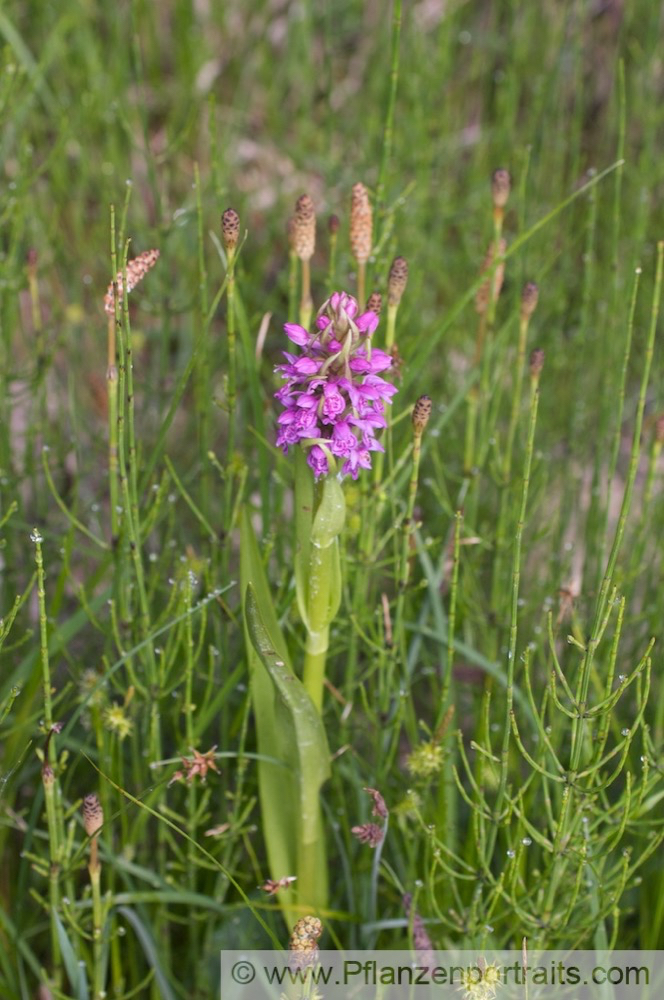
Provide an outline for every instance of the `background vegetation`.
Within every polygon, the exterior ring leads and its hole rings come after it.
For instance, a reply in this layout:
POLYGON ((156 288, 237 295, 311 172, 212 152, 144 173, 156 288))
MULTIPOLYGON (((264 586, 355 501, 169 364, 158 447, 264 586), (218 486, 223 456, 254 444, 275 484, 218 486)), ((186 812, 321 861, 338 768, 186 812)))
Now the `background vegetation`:
POLYGON ((343 604, 332 633, 324 720, 333 764, 322 798, 332 884, 325 945, 405 947, 414 927, 401 897, 410 892, 436 946, 519 946, 523 935, 548 946, 664 947, 661 628, 661 413, 664 408, 661 348, 656 344, 657 243, 664 235, 660 157, 664 113, 660 9, 650 2, 404 2, 393 131, 385 130, 396 65, 394 11, 379 0, 306 0, 7 3, 0 11, 0 524, 0 717, 0 993, 7 998, 32 996, 39 982, 58 996, 110 995, 211 996, 220 947, 285 943, 288 931, 277 901, 256 888, 269 873, 257 796, 256 749, 239 581, 239 522, 242 508, 256 531, 277 614, 296 666, 304 638, 294 605, 291 460, 275 450, 275 392, 289 302, 288 218, 300 193, 312 195, 320 221, 312 284, 316 308, 333 287, 356 288, 347 234, 351 186, 363 180, 374 198, 375 238, 369 287, 384 291, 393 255, 406 256, 411 277, 397 317, 398 386, 383 482, 348 485, 343 604), (134 294, 122 326, 122 384, 128 478, 119 541, 110 539, 105 292, 125 250, 132 256, 156 246, 161 259, 134 294), (478 364, 474 299, 482 260, 494 235, 489 178, 496 167, 509 168, 514 182, 503 225, 508 247, 504 287, 478 364), (540 285, 526 347, 545 350, 536 426, 529 375, 517 362, 520 296, 526 280, 540 285), (424 438, 414 523, 405 523, 413 444, 409 410, 423 392, 435 402, 424 438), (243 239, 236 266, 235 306, 229 313, 219 215, 231 204, 240 214, 243 239), (378 851, 356 841, 350 827, 371 820, 366 786, 381 790, 390 811, 389 829, 378 851), (104 809, 97 892, 79 805, 94 792, 104 809), (229 444, 229 314, 237 331, 236 439, 229 444), (216 752, 214 769, 169 783, 193 750, 216 752), (479 409, 473 468, 464 468, 466 429, 475 390, 479 409), (326 219, 333 212, 342 220, 332 275, 326 219), (579 719, 577 686, 585 680, 593 716, 579 719), (401 594, 403 537, 409 542, 409 585, 401 594), (516 730, 511 729, 507 684, 513 671, 516 730), (512 413, 517 421, 511 464, 505 450, 512 413))

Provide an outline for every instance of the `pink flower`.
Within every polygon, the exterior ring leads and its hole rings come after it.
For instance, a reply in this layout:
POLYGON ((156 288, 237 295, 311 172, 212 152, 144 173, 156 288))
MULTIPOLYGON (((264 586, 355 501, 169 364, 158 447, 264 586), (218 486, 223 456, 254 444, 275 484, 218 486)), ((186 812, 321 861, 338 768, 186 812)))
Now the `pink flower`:
POLYGON ((332 453, 337 456, 348 457, 353 450, 357 447, 357 440, 348 422, 341 420, 336 423, 332 432, 331 445, 332 453))
POLYGON ((333 423, 338 416, 343 413, 347 403, 339 388, 338 384, 332 383, 326 383, 323 387, 323 404, 322 409, 324 422, 328 422, 333 423))
POLYGON ((308 344, 311 338, 308 332, 301 325, 290 323, 284 324, 284 330, 289 339, 299 346, 304 347, 308 344))
POLYGON ((350 363, 351 370, 360 373, 376 374, 391 367, 392 361, 391 357, 384 352, 379 350, 372 350, 370 358, 366 356, 366 352, 359 352, 356 356, 350 363))
POLYGON ((344 459, 341 472, 357 478, 360 468, 371 468, 371 452, 384 450, 374 435, 386 425, 384 410, 397 389, 377 374, 390 368, 393 359, 383 351, 369 348, 369 341, 377 326, 378 318, 372 310, 359 315, 354 297, 342 292, 336 292, 324 303, 315 321, 316 332, 311 334, 297 323, 287 323, 284 328, 287 337, 303 351, 298 355, 283 351, 286 362, 276 369, 287 382, 275 395, 285 409, 279 418, 277 445, 287 452, 289 447, 303 441, 308 451, 307 461, 317 478, 330 472, 330 455, 344 459))
POLYGON ((314 445, 310 450, 307 458, 307 462, 312 469, 316 477, 328 474, 328 463, 325 454, 320 446, 314 445))

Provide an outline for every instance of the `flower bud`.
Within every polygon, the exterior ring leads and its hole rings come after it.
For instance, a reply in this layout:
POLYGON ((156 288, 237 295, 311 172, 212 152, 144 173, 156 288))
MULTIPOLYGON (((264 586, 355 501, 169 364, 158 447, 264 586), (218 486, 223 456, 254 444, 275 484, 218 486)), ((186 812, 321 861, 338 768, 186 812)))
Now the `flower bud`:
POLYGON ((314 253, 315 249, 316 223, 314 203, 308 195, 304 194, 297 200, 293 220, 293 238, 292 246, 297 256, 303 261, 310 260, 314 253))
POLYGON ((509 172, 505 169, 496 169, 493 174, 491 183, 494 208, 500 209, 504 208, 508 200, 511 188, 511 177, 509 172))
POLYGON ((530 319, 536 308, 538 303, 539 293, 539 287, 533 282, 527 282, 523 288, 521 298, 521 319, 524 320, 530 319))
POLYGON ((84 798, 82 808, 84 825, 86 833, 89 837, 95 836, 99 831, 103 825, 104 821, 103 809, 96 794, 89 794, 84 798))
POLYGON ((532 379, 538 379, 541 373, 543 367, 545 355, 543 349, 537 348, 531 352, 530 359, 530 374, 532 379))
POLYGON ((412 414, 412 422, 415 433, 421 436, 429 420, 432 409, 432 399, 427 395, 422 395, 416 402, 412 414))
POLYGON ((382 305, 382 297, 380 293, 374 290, 370 295, 366 305, 366 311, 372 311, 378 316, 380 316, 382 305))
POLYGON ((398 256, 393 261, 390 270, 388 280, 388 302, 390 306, 398 306, 405 291, 408 278, 408 265, 407 261, 404 257, 398 256))
POLYGON ((331 235, 338 233, 340 226, 340 222, 339 217, 335 214, 330 214, 328 221, 328 230, 331 235))
POLYGON ((229 208, 224 211, 221 218, 222 238, 224 246, 227 252, 234 251, 238 243, 240 228, 240 219, 238 214, 233 208, 229 208))
POLYGON ((366 263, 370 256, 372 245, 372 210, 367 190, 363 184, 358 182, 352 187, 350 225, 350 240, 352 253, 357 263, 366 263))

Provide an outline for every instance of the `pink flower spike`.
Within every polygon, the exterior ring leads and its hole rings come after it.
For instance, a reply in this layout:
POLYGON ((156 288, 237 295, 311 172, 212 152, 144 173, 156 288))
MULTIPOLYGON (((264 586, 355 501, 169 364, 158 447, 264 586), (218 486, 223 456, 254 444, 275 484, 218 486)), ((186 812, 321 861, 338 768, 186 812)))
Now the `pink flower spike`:
POLYGON ((305 347, 309 342, 310 336, 306 329, 298 324, 292 323, 288 323, 284 325, 284 330, 291 341, 301 347, 305 347))
POLYGON ((336 472, 337 466, 331 456, 340 459, 341 473, 357 478, 360 469, 371 469, 371 453, 384 450, 375 436, 386 426, 385 407, 397 389, 377 374, 390 368, 393 360, 382 350, 371 351, 369 338, 376 328, 379 319, 372 309, 359 314, 357 301, 345 292, 333 292, 321 309, 310 332, 298 323, 286 323, 285 332, 298 353, 283 352, 285 362, 275 368, 286 384, 275 394, 284 411, 278 419, 277 445, 287 453, 291 446, 302 445, 307 455, 307 461, 316 478, 336 472))

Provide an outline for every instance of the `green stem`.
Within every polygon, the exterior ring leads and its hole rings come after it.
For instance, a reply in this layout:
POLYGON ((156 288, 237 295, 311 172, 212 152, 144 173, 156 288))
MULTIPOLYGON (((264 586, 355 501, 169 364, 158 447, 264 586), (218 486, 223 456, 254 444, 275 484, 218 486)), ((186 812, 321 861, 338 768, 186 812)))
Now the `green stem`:
POLYGON ((327 287, 328 295, 332 294, 336 287, 337 252, 338 242, 338 233, 336 229, 330 232, 329 256, 328 263, 328 276, 327 287))
POLYGON ((104 920, 100 881, 101 865, 95 856, 96 864, 91 861, 89 868, 92 896, 93 926, 92 932, 93 942, 93 994, 94 1000, 102 1000, 106 997, 103 962, 102 933, 104 920))
POLYGON ((299 259, 292 249, 289 253, 288 299, 288 322, 295 322, 297 311, 297 299, 298 269, 299 259))
POLYGON ((301 272, 302 276, 301 283, 301 294, 299 312, 299 322, 302 327, 308 329, 313 308, 313 303, 311 295, 311 272, 309 259, 303 259, 301 272))
POLYGON ((513 694, 515 665, 517 644, 518 607, 521 567, 521 552, 530 481, 539 398, 539 373, 531 376, 531 394, 528 433, 522 481, 522 490, 519 517, 516 525, 512 566, 511 606, 507 672, 507 684, 503 740, 500 758, 500 772, 499 785, 494 809, 495 823, 490 832, 490 847, 486 856, 491 857, 494 848, 507 787, 509 746, 512 729, 513 694))
POLYGON ((383 214, 387 176, 392 150, 393 134, 399 71, 399 59, 402 13, 402 0, 394 0, 392 23, 390 75, 390 84, 383 137, 382 155, 376 191, 376 213, 379 220, 383 214))
MULTIPOLYGON (((42 537, 38 529, 34 528, 31 537, 35 545, 35 558, 37 569, 37 587, 39 611, 40 639, 40 654, 42 670, 42 676, 44 728, 47 733, 51 733, 53 719, 52 712, 52 700, 50 666, 48 647, 48 628, 45 597, 45 577, 42 548, 42 537)), ((47 746, 47 756, 44 763, 49 764, 55 755, 50 752, 51 741, 49 738, 47 746)))
POLYGON ((56 755, 52 749, 52 744, 55 738, 53 730, 52 699, 50 665, 48 647, 48 630, 45 595, 45 576, 41 543, 43 538, 35 527, 31 536, 35 546, 35 558, 37 569, 37 585, 40 633, 40 650, 42 675, 44 728, 47 734, 42 771, 47 821, 50 863, 49 870, 49 888, 51 944, 54 984, 60 985, 62 978, 61 957, 56 918, 60 905, 60 894, 59 883, 62 855, 61 824, 59 820, 57 781, 52 764, 56 755))
POLYGON ((357 296, 358 308, 361 313, 364 309, 366 300, 366 264, 363 260, 357 263, 357 296))
MULTIPOLYGON (((199 165, 194 163, 194 181, 196 202, 197 224, 199 307, 198 328, 202 336, 199 376, 197 388, 197 406, 199 417, 199 432, 200 454, 206 456, 209 449, 209 439, 210 356, 209 339, 205 334, 207 326, 208 306, 207 273, 205 257, 202 200, 199 165)), ((209 474, 207 463, 202 473, 202 506, 205 513, 209 514, 209 474)))
POLYGON ((303 683, 319 713, 322 709, 326 659, 329 642, 329 626, 337 613, 341 597, 341 576, 339 546, 339 537, 345 522, 345 502, 342 488, 333 470, 311 488, 311 472, 301 454, 296 466, 296 522, 297 548, 296 559, 296 587, 299 607, 307 630, 303 676, 303 683))
POLYGON ((523 376, 526 360, 527 337, 529 325, 529 316, 521 316, 519 324, 519 333, 517 353, 516 369, 510 417, 503 463, 499 511, 495 540, 495 555, 492 569, 491 608, 495 614, 498 610, 503 583, 502 577, 503 557, 506 541, 507 525, 509 506, 509 492, 512 469, 513 449, 521 406, 523 376))
POLYGON ((387 705, 386 701, 393 693, 393 669, 396 656, 400 652, 402 663, 402 669, 406 670, 407 658, 405 621, 404 616, 406 592, 410 570, 410 546, 415 527, 413 521, 419 474, 423 429, 414 428, 411 475, 410 479, 406 512, 401 526, 402 536, 400 557, 398 567, 398 591, 395 615, 395 629, 397 637, 387 673, 386 682, 383 689, 383 709, 386 710, 387 705))

